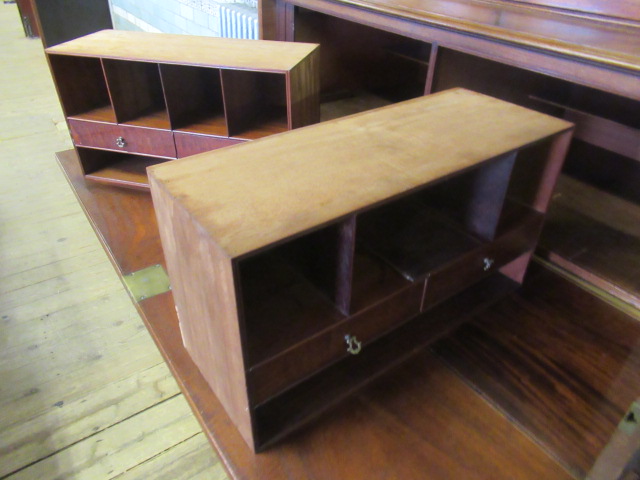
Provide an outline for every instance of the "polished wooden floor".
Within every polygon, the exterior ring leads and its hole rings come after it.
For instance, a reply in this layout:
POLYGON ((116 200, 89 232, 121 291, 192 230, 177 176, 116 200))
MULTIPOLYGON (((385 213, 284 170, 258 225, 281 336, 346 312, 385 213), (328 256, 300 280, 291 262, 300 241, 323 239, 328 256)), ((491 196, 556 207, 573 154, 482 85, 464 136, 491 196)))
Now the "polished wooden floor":
MULTIPOLYGON (((0 479, 222 479, 225 473, 143 325, 55 161, 53 153, 71 145, 39 42, 23 38, 15 5, 0 5, 0 392, 0 479)), ((531 273, 524 288, 388 375, 290 439, 262 455, 242 457, 244 478, 306 480, 360 479, 358 471, 373 464, 384 479, 583 479, 631 402, 640 395, 640 324, 637 309, 619 309, 539 265, 531 273), (365 443, 381 434, 416 448, 400 452, 365 443), (330 439, 332 454, 318 462, 312 454, 319 438, 330 439), (411 460, 397 465, 396 458, 411 460)))
POLYGON ((221 479, 227 477, 138 315, 56 163, 53 152, 69 148, 71 144, 39 40, 25 39, 15 4, 0 4, 0 453, 0 479, 86 478, 91 479, 221 479))

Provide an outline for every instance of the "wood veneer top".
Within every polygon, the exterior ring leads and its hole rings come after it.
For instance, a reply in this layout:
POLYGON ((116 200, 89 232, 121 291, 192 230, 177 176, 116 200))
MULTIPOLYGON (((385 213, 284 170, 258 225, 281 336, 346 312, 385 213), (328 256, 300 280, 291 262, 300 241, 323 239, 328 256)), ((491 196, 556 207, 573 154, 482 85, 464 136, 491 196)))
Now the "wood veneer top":
POLYGON ((455 89, 300 129, 230 148, 209 152, 149 168, 152 188, 164 188, 186 209, 230 258, 238 257, 340 218, 525 145, 571 128, 568 122, 463 89, 455 89))
POLYGON ((217 67, 236 69, 282 72, 291 70, 305 57, 319 46, 315 44, 218 38, 172 34, 109 30, 104 30, 46 49, 47 53, 83 56, 95 56, 104 58, 217 67))
MULTIPOLYGON (((628 1, 620 10, 628 19, 613 18, 523 4, 519 2, 483 0, 339 0, 342 3, 424 23, 484 36, 580 58, 640 72, 640 8, 628 1)), ((611 9, 603 9, 604 14, 611 14, 611 9)))

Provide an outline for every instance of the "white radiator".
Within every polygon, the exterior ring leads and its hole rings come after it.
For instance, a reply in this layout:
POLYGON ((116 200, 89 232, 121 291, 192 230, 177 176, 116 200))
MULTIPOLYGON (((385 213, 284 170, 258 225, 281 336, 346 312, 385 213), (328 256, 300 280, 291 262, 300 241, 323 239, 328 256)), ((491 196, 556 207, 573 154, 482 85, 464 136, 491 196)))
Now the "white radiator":
POLYGON ((232 3, 220 4, 220 27, 221 37, 231 38, 254 39, 258 39, 258 16, 257 9, 251 8, 243 4, 232 3))

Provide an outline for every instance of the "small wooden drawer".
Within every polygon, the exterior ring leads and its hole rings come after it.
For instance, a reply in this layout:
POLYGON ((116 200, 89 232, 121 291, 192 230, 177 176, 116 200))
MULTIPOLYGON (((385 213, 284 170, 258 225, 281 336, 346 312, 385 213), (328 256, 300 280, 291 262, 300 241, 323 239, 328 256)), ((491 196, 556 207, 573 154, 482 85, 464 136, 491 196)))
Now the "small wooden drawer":
POLYGON ((360 350, 366 348, 367 344, 386 333, 394 327, 420 314, 420 305, 425 282, 419 282, 408 287, 379 303, 340 323, 336 326, 298 344, 279 355, 249 370, 249 379, 252 398, 255 404, 259 404, 328 365, 345 357, 358 354, 360 350), (349 345, 347 338, 353 339, 349 345))
POLYGON ((423 311, 461 291, 502 267, 534 247, 542 222, 542 217, 534 214, 529 216, 520 226, 499 237, 495 241, 479 247, 468 253, 442 268, 431 273, 427 279, 424 301, 422 307, 423 311))
POLYGON ((73 119, 69 119, 69 123, 72 137, 76 146, 88 147, 108 150, 170 158, 176 158, 176 149, 171 131, 151 128, 111 124, 73 119))
POLYGON ((243 140, 235 139, 198 134, 194 134, 182 132, 174 132, 176 149, 178 158, 181 158, 200 153, 221 148, 232 145, 246 142, 243 140))

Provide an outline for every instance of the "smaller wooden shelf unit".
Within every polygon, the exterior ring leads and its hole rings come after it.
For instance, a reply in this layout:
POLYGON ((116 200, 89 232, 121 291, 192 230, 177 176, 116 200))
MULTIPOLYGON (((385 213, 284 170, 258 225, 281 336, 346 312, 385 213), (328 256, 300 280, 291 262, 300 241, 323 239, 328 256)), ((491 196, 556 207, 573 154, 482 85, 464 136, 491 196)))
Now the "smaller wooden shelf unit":
POLYGON ((46 50, 52 73, 77 151, 87 178, 93 181, 143 189, 148 188, 146 169, 149 165, 259 138, 319 121, 318 45, 314 44, 297 44, 281 42, 227 39, 108 30, 104 30, 51 48, 46 50))
POLYGON ((185 347, 249 445, 256 450, 264 449, 458 323, 465 313, 521 281, 540 232, 545 211, 570 140, 571 123, 466 90, 456 89, 323 123, 254 142, 149 168, 151 190, 185 347))

